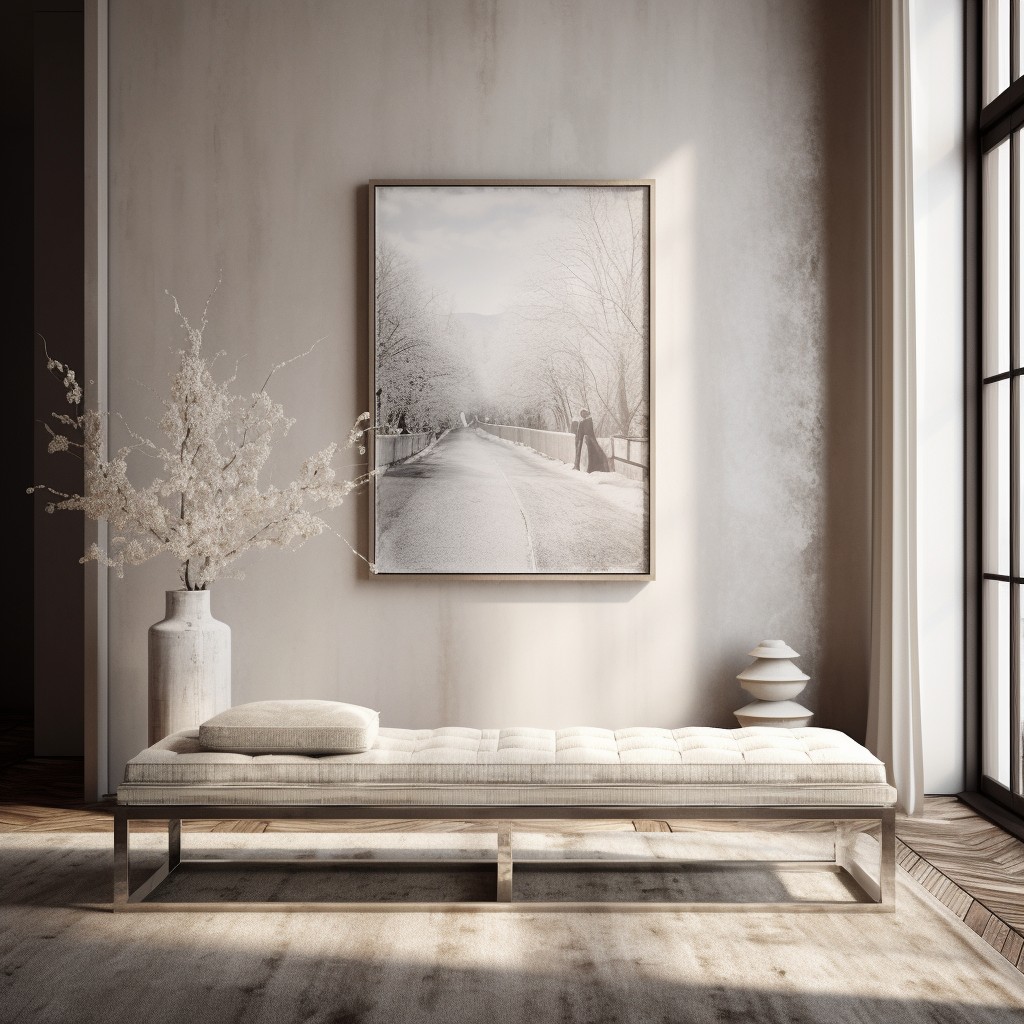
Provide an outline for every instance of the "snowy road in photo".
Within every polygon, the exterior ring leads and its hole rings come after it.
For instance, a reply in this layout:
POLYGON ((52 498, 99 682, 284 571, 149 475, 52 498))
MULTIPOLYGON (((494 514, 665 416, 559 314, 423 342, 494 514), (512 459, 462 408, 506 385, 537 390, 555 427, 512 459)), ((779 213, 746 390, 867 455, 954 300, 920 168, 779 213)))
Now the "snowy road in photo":
POLYGON ((377 565, 382 572, 549 573, 600 572, 647 572, 642 489, 610 473, 587 475, 519 446, 465 428, 450 431, 420 457, 392 467, 377 481, 377 565))

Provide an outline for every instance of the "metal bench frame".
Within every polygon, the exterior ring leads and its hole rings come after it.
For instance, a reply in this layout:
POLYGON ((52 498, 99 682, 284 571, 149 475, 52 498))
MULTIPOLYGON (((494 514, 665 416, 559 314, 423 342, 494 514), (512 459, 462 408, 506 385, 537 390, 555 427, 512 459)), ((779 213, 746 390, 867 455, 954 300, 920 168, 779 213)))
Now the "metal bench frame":
POLYGON ((318 911, 365 912, 429 911, 622 912, 822 911, 837 912, 892 912, 895 908, 895 809, 890 806, 667 806, 624 807, 608 806, 524 806, 202 805, 120 805, 115 809, 113 911, 160 912, 318 911), (583 819, 596 820, 631 820, 638 819, 745 820, 831 820, 835 822, 834 858, 830 861, 696 860, 643 859, 637 860, 517 860, 517 865, 543 865, 546 870, 734 870, 755 865, 786 871, 817 870, 845 874, 853 884, 859 899, 781 903, 701 902, 513 902, 513 822, 517 820, 583 819), (305 860, 188 859, 182 857, 182 820, 243 820, 319 819, 324 820, 380 819, 485 821, 496 823, 498 847, 496 860, 458 859, 430 860, 325 859, 305 860), (495 871, 495 901, 361 902, 155 902, 148 900, 172 873, 191 870, 234 869, 246 865, 388 870, 465 869, 495 871), (168 853, 162 865, 134 890, 129 887, 131 821, 167 821, 168 853), (878 874, 873 879, 851 855, 858 831, 873 821, 880 824, 878 874))

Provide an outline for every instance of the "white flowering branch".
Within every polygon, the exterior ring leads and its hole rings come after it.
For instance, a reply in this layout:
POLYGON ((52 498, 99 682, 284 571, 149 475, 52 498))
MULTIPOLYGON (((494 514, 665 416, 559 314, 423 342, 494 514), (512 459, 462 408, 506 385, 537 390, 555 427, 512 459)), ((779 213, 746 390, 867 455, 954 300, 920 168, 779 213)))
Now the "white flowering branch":
MULTIPOLYGON (((334 442, 303 461, 296 480, 286 486, 260 486, 259 478, 277 439, 286 435, 295 421, 285 416, 283 406, 270 398, 265 389, 275 373, 314 349, 272 366, 261 390, 248 396, 232 393, 235 375, 219 383, 202 351, 209 299, 197 326, 192 324, 173 295, 175 313, 188 337, 188 346, 179 351, 179 361, 159 425, 164 440, 160 445, 124 426, 132 442, 107 459, 103 458, 103 414, 82 409, 83 391, 72 370, 46 353, 48 370, 60 378, 73 413, 54 413, 45 427, 49 435, 48 451, 80 454, 85 463, 85 494, 65 494, 42 484, 32 488, 52 495, 45 511, 75 510, 95 520, 107 519, 112 535, 109 552, 92 545, 80 561, 95 560, 113 568, 123 578, 125 566, 141 564, 168 551, 180 563, 180 579, 187 590, 203 590, 226 575, 227 567, 248 550, 272 547, 295 548, 331 527, 320 514, 335 507, 373 475, 373 471, 340 480, 333 463, 340 446, 334 442), (133 453, 146 454, 162 465, 162 474, 140 489, 129 481, 128 460, 133 453)), ((351 428, 344 450, 355 448, 364 456, 369 413, 362 413, 351 428)))

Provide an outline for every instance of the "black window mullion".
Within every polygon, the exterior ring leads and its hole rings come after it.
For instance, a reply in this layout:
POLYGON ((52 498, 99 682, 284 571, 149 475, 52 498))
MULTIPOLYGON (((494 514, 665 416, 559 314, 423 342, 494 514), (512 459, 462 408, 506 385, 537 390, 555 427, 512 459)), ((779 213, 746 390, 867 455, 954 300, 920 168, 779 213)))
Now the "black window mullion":
POLYGON ((1021 597, 1022 581, 1020 577, 1020 532, 1017 528, 1018 512, 1020 505, 1019 441, 1018 419, 1020 414, 1020 376, 1010 381, 1010 474, 1010 531, 1011 561, 1014 567, 1014 574, 1010 579, 1008 640, 1010 649, 1009 654, 1010 689, 1007 727, 1010 731, 1009 741, 1010 759, 1010 788, 1013 793, 1022 794, 1021 754, 1021 650, 1021 597))
MULTIPOLYGON (((1010 140, 1009 165, 1009 207, 1010 231, 1009 276, 1010 330, 1010 369, 1015 370, 1021 366, 1020 334, 1021 300, 1019 284, 1021 247, 1020 187, 1021 132, 1016 130, 1010 140)), ((1010 760, 1010 789, 1018 795, 1021 791, 1020 667, 1021 601, 1021 586, 1013 583, 1010 587, 1009 624, 1010 705, 1008 717, 1010 760)), ((1009 380, 1009 495, 1009 530, 1011 574, 1019 578, 1022 574, 1019 524, 1020 494, 1019 452, 1020 375, 1012 375, 1009 380)), ((1011 12, 1011 75, 1015 69, 1019 30, 1019 2, 1014 1, 1011 12)))
POLYGON ((1008 726, 1010 730, 1010 789, 1014 794, 1022 795, 1022 776, 1021 693, 1020 650, 1020 635, 1021 585, 1015 584, 1010 587, 1010 605, 1011 627, 1009 639, 1010 643, 1010 682, 1008 726))
MULTIPOLYGON (((1009 359, 1008 363, 1011 379, 1015 371, 1021 369, 1020 354, 1020 312, 1017 282, 1020 252, 1019 210, 1020 196, 1018 169, 1020 158, 1021 131, 1015 131, 1010 137, 1008 160, 1009 190, 1009 272, 1009 359)), ((1011 383, 1011 433, 1015 421, 1011 383)), ((1013 523, 1011 519, 1011 551, 1013 547, 1013 523)), ((1011 466, 1011 482, 1014 471, 1011 466)), ((1013 563, 1016 569, 1017 564, 1016 559, 1013 563)))
POLYGON ((996 97, 981 111, 979 120, 981 151, 985 153, 996 147, 1024 123, 1024 77, 1012 83, 1010 87, 996 97))
POLYGON ((1024 367, 1018 367, 1018 368, 1005 371, 999 373, 983 379, 982 384, 986 385, 1009 379, 1015 376, 1024 375, 1024 367))
MULTIPOLYGON (((1008 369, 983 379, 977 388, 978 476, 988 444, 1006 445, 1003 468, 1009 470, 1007 505, 992 508, 980 493, 976 520, 978 548, 980 552, 984 526, 994 513, 1009 514, 1009 565, 998 564, 999 572, 976 571, 975 579, 998 581, 983 586, 1008 586, 1009 623, 1003 619, 994 645, 979 644, 978 668, 981 672, 975 721, 980 721, 986 686, 997 685, 1001 689, 1009 682, 1009 707, 1000 704, 999 719, 1009 712, 1010 743, 1009 788, 986 774, 984 751, 997 737, 981 737, 977 763, 981 791, 997 793, 999 802, 1019 814, 1024 806, 1024 736, 1022 732, 1022 662, 1024 655, 1021 615, 1024 605, 1024 534, 1020 522, 1022 484, 1021 479, 1024 355, 1021 350, 1021 311, 1024 299, 1021 293, 1022 223, 1022 137, 1024 129, 1024 28, 1021 14, 1022 0, 1009 0, 1009 40, 1001 39, 998 51, 987 52, 981 40, 986 31, 966 38, 975 40, 975 58, 984 73, 985 59, 1009 60, 1009 84, 987 104, 973 103, 976 147, 968 163, 968 179, 972 168, 980 171, 984 156, 1008 140, 1009 209, 1000 204, 999 219, 1009 216, 1009 295, 999 297, 1008 307, 983 313, 987 316, 1009 314, 1009 340, 998 339, 1009 359, 1008 369), (1002 386, 1001 381, 1007 381, 1008 416, 996 424, 996 433, 983 438, 985 385, 1002 386), (1002 674, 1000 683, 983 666, 983 661, 999 660, 1009 654, 1009 680, 1002 674), (1007 625, 1008 636, 1001 635, 1007 625)), ((978 285, 1000 270, 984 260, 984 217, 976 225, 980 270, 978 285)), ((965 9, 974 21, 974 30, 983 29, 982 5, 968 2, 965 9)), ((987 175, 979 174, 974 178, 977 199, 981 199, 987 175)), ((968 56, 965 98, 973 97, 968 56)), ((979 587, 977 612, 981 621, 983 587, 979 587)), ((981 327, 983 316, 978 292, 977 326, 981 327)), ((1007 741, 1005 732, 998 740, 1007 741)))
POLYGON ((1010 10, 1010 79, 1011 83, 1021 75, 1020 54, 1020 0, 1012 0, 1010 10))

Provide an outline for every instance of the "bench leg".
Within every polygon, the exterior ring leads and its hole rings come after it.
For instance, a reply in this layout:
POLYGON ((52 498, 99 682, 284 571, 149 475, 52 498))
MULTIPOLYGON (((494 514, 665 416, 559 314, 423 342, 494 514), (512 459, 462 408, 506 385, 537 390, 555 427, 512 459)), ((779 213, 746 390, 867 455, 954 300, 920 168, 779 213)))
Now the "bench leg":
POLYGON ((880 825, 878 870, 876 878, 871 878, 856 861, 853 855, 857 837, 865 824, 859 821, 835 821, 835 862, 849 873, 877 904, 890 910, 895 908, 895 808, 882 811, 879 821, 880 825))
POLYGON ((835 824, 834 847, 834 862, 847 869, 853 860, 853 853, 858 835, 862 830, 862 823, 848 820, 837 820, 835 824))
POLYGON ((119 813, 115 813, 114 830, 114 865, 113 888, 113 902, 116 907, 129 904, 129 871, 130 867, 129 852, 129 836, 130 822, 126 815, 119 813))
POLYGON ((168 870, 173 870, 180 864, 181 858, 181 819, 168 819, 168 870))
POLYGON ((894 808, 888 808, 883 814, 881 825, 879 873, 880 889, 880 896, 879 903, 887 907, 893 908, 895 904, 896 888, 896 833, 895 822, 896 812, 894 808))
POLYGON ((512 891, 513 875, 512 846, 512 822, 499 822, 497 832, 497 903, 511 903, 513 899, 512 891))

